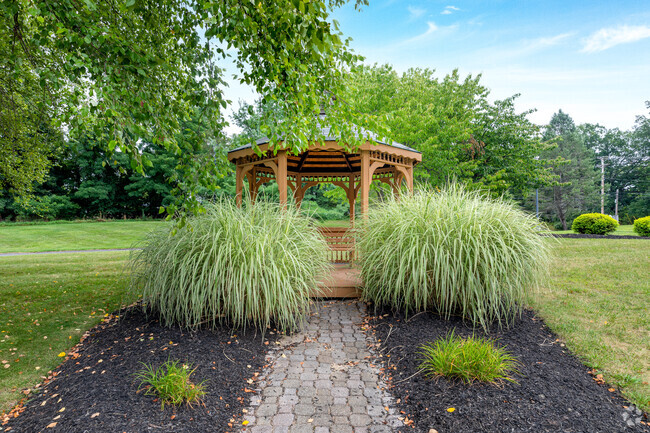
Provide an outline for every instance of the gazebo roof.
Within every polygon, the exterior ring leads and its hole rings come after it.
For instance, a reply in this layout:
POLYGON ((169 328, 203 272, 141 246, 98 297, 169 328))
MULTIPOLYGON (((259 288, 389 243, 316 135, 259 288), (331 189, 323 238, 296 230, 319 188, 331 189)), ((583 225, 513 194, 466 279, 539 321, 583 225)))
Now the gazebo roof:
MULTIPOLYGON (((404 150, 417 153, 422 153, 414 149, 394 141, 389 143, 379 140, 377 134, 362 128, 361 131, 364 135, 367 135, 372 142, 382 145, 393 147, 404 150)), ((321 134, 325 139, 326 142, 336 142, 339 140, 331 134, 331 128, 327 126, 321 129, 321 134)), ((227 153, 230 154, 242 150, 252 148, 252 144, 248 143, 231 150, 227 153)), ((270 143, 270 139, 267 137, 263 137, 256 140, 255 145, 259 146, 270 143)))

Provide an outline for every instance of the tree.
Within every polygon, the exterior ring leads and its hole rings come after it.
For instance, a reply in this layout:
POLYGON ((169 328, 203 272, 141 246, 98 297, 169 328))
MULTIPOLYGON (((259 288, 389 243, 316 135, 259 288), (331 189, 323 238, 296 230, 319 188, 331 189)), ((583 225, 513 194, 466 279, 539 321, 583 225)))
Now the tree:
POLYGON ((593 209, 597 206, 598 197, 597 186, 598 175, 594 168, 594 152, 587 148, 583 139, 570 116, 560 110, 559 112, 554 114, 544 134, 544 139, 557 142, 557 147, 543 151, 542 156, 548 160, 552 160, 552 171, 557 177, 557 183, 550 187, 540 189, 540 209, 542 216, 548 219, 557 219, 564 230, 567 230, 569 220, 585 211, 593 209))
MULTIPOLYGON (((145 141, 179 155, 188 150, 176 138, 183 123, 197 110, 217 135, 224 124, 221 110, 228 105, 220 89, 224 84, 218 60, 232 54, 240 71, 238 78, 241 82, 252 85, 265 101, 278 104, 287 117, 281 123, 266 119, 267 133, 275 144, 281 138, 291 150, 304 148, 320 131, 319 119, 314 114, 322 104, 328 107, 328 121, 337 126, 332 130, 353 145, 363 140, 352 124, 373 125, 372 117, 358 115, 339 99, 330 97, 341 92, 343 69, 352 69, 360 58, 348 49, 348 40, 342 40, 336 22, 328 22, 330 10, 343 4, 345 0, 263 0, 254 2, 187 0, 7 0, 0 4, 1 50, 0 103, 13 102, 23 112, 33 112, 37 118, 11 115, 11 110, 0 111, 0 124, 12 133, 0 135, 2 155, 19 155, 9 161, 11 170, 19 172, 20 149, 12 151, 26 134, 42 123, 60 133, 63 124, 70 130, 80 130, 95 136, 109 153, 118 151, 128 156, 130 167, 141 173, 153 163, 139 148, 138 143, 145 141)), ((52 139, 46 134, 35 134, 33 138, 40 166, 13 177, 3 172, 3 188, 28 189, 30 182, 42 180, 52 139)), ((202 187, 215 188, 215 181, 207 167, 185 160, 189 177, 177 191, 182 194, 184 207, 191 210, 200 208, 197 192, 202 187)), ((171 214, 178 209, 173 203, 166 210, 171 214)), ((356 0, 356 7, 366 4, 368 0, 356 0)))
MULTIPOLYGON (((639 115, 636 120, 635 126, 632 132, 631 143, 632 152, 631 160, 634 161, 634 169, 637 175, 630 192, 633 197, 629 205, 626 210, 632 219, 638 218, 650 215, 650 117, 639 115)), ((646 101, 646 107, 650 112, 650 101, 646 101)))
MULTIPOLYGON (((188 166, 184 161, 191 160, 212 166, 217 173, 221 171, 218 154, 225 152, 225 147, 210 136, 205 124, 196 115, 189 121, 182 124, 182 132, 176 139, 190 150, 179 156, 172 152, 145 142, 139 143, 139 151, 153 162, 153 166, 143 174, 128 167, 128 156, 120 152, 109 153, 96 137, 89 134, 72 133, 61 150, 52 159, 52 166, 43 183, 35 187, 31 196, 8 195, 9 203, 0 202, 0 215, 4 218, 15 217, 21 219, 39 218, 56 219, 107 217, 111 218, 130 217, 158 217, 160 207, 177 203, 182 198, 182 191, 173 196, 173 187, 182 187, 185 179, 192 174, 185 171, 188 166), (172 185, 170 179, 177 179, 172 185)), ((212 198, 213 193, 209 188, 198 188, 199 200, 212 198)), ((224 185, 224 179, 215 181, 219 187, 224 185)))
POLYGON ((635 127, 630 131, 622 131, 617 128, 608 129, 601 125, 585 124, 577 127, 584 138, 586 146, 595 152, 597 169, 600 169, 600 157, 604 158, 606 189, 606 195, 605 205, 610 213, 614 214, 614 205, 618 191, 619 209, 619 214, 624 222, 630 222, 636 217, 640 217, 650 214, 650 198, 647 192, 650 188, 650 130, 648 118, 638 115, 635 127))
POLYGON ((390 65, 363 67, 349 76, 347 100, 360 112, 381 116, 388 125, 392 139, 423 152, 423 162, 415 169, 418 180, 438 186, 455 179, 475 187, 490 190, 495 194, 501 194, 510 189, 526 192, 535 186, 552 183, 552 177, 543 160, 534 158, 547 146, 541 142, 539 128, 527 119, 529 112, 517 113, 513 107, 516 96, 492 103, 488 102, 489 90, 480 84, 480 76, 461 78, 456 70, 439 81, 434 75, 434 71, 427 69, 411 69, 400 76, 390 65))

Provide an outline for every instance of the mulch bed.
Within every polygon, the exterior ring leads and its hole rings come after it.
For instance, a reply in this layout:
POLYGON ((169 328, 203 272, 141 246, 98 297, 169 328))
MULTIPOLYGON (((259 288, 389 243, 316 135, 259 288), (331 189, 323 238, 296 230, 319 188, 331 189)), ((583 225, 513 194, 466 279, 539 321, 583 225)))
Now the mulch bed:
MULTIPOLYGON (((629 404, 619 394, 590 374, 588 369, 570 352, 532 311, 526 311, 510 329, 494 330, 489 334, 519 359, 522 376, 515 376, 518 384, 507 382, 498 386, 482 384, 465 385, 445 378, 426 379, 418 372, 419 344, 445 336, 455 328, 456 335, 470 336, 474 331, 457 318, 447 321, 434 314, 426 313, 411 315, 408 319, 390 314, 374 318, 370 322, 380 343, 380 351, 392 390, 392 395, 400 399, 398 405, 408 419, 412 419, 416 431, 427 433, 433 428, 440 433, 489 432, 582 432, 587 433, 650 432, 650 424, 638 424, 630 429, 626 424, 622 416, 629 404), (454 408, 454 412, 448 412, 447 408, 454 408)), ((641 421, 648 423, 648 417, 645 413, 641 421)), ((476 330, 475 335, 483 335, 482 331, 476 330)))
POLYGON ((650 240, 650 237, 637 236, 625 235, 604 235, 586 234, 570 233, 565 234, 550 234, 549 236, 560 238, 573 238, 596 239, 623 239, 650 240))
POLYGON ((54 379, 42 387, 41 393, 27 402, 22 413, 0 428, 0 433, 5 431, 30 433, 39 432, 212 432, 235 431, 241 424, 242 411, 249 403, 249 398, 256 385, 248 383, 263 366, 268 348, 273 346, 276 334, 266 333, 266 341, 252 330, 245 333, 226 329, 202 329, 195 332, 173 328, 164 327, 151 316, 147 316, 140 307, 132 307, 120 313, 120 318, 100 325, 88 333, 87 337, 54 373, 54 379), (145 396, 143 391, 137 392, 138 384, 132 375, 142 368, 142 362, 157 366, 169 359, 190 363, 197 369, 192 378, 195 383, 207 380, 204 404, 191 408, 184 405, 176 407, 167 405, 161 411, 161 404, 152 396, 145 396))

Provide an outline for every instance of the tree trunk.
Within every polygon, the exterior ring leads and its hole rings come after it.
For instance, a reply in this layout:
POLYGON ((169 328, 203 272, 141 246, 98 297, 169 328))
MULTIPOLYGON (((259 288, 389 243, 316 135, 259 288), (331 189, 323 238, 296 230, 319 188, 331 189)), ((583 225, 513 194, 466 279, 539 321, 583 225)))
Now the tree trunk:
POLYGON ((554 187, 554 201, 556 209, 558 214, 558 218, 559 218, 563 228, 563 230, 567 230, 567 227, 565 213, 562 204, 562 194, 561 187, 554 187))

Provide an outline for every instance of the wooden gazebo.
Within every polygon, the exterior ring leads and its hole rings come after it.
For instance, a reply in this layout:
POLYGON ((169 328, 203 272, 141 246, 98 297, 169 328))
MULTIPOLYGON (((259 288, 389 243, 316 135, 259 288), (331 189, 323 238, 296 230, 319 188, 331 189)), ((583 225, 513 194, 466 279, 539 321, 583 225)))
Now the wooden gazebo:
MULTIPOLYGON (((391 186, 395 194, 399 194, 402 183, 405 183, 409 190, 413 191, 413 170, 415 165, 422 160, 421 153, 407 146, 394 142, 389 144, 375 139, 368 141, 352 152, 348 152, 330 133, 329 128, 323 128, 322 135, 326 140, 313 144, 300 154, 291 154, 285 149, 273 151, 269 147, 269 138, 257 139, 255 148, 250 144, 231 150, 228 154, 228 160, 236 165, 236 192, 237 202, 241 205, 243 197, 244 178, 248 180, 250 198, 255 201, 260 185, 275 180, 278 186, 281 204, 288 201, 288 189, 292 190, 295 203, 300 206, 306 192, 310 187, 323 183, 330 183, 340 187, 345 191, 350 207, 350 222, 354 225, 355 206, 359 193, 361 194, 360 209, 362 217, 368 214, 370 186, 373 180, 378 180, 391 186)), ((353 246, 345 228, 325 228, 321 230, 329 242, 332 261, 339 264, 349 264, 354 256, 353 246)), ((354 286, 359 284, 346 277, 334 275, 331 283, 326 284, 325 290, 328 297, 349 296, 354 293, 354 286)), ((346 271, 344 267, 339 267, 344 273, 349 276, 350 272, 346 271)))

